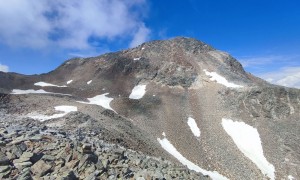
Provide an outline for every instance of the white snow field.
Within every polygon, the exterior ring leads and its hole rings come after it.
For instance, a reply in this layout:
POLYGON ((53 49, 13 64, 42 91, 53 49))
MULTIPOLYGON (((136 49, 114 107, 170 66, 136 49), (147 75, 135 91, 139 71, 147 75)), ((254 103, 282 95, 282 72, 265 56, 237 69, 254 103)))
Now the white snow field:
POLYGON ((62 86, 55 85, 50 83, 42 82, 38 82, 33 84, 36 86, 47 87, 68 87, 64 85, 62 86))
POLYGON ((188 167, 188 168, 197 172, 199 172, 203 174, 203 175, 207 175, 211 177, 212 179, 217 180, 228 180, 227 178, 220 174, 216 171, 208 171, 204 169, 201 168, 181 155, 181 153, 177 151, 177 149, 172 145, 168 139, 164 137, 163 139, 157 138, 158 142, 160 143, 163 148, 164 149, 173 156, 180 162, 184 165, 188 167))
POLYGON ((93 81, 91 80, 87 82, 88 85, 93 81))
POLYGON ((139 58, 134 58, 134 61, 137 61, 141 59, 141 57, 137 57, 139 58))
POLYGON ((130 99, 141 99, 143 97, 146 92, 146 85, 139 85, 135 86, 132 90, 131 94, 129 96, 130 99))
POLYGON ((73 80, 69 80, 68 82, 67 80, 67 84, 69 84, 73 82, 73 80))
POLYGON ((234 88, 242 88, 243 86, 228 82, 227 79, 220 75, 215 72, 210 72, 205 69, 203 70, 207 76, 211 76, 210 80, 212 81, 216 81, 218 83, 223 85, 227 87, 234 88))
POLYGON ((242 153, 254 163, 260 169, 262 173, 270 178, 270 179, 274 180, 275 178, 275 170, 274 166, 267 161, 268 160, 264 157, 263 150, 261 140, 258 132, 257 129, 251 126, 244 123, 245 122, 240 122, 234 121, 230 119, 223 118, 222 121, 222 125, 224 129, 227 133, 233 140, 234 142, 242 153))
POLYGON ((106 109, 112 110, 112 111, 116 112, 115 110, 111 108, 110 103, 113 99, 105 96, 109 94, 110 93, 106 93, 104 94, 98 95, 94 97, 90 98, 87 98, 89 102, 78 101, 76 102, 87 104, 91 104, 98 105, 106 109))
POLYGON ((61 111, 64 113, 59 113, 55 114, 48 116, 50 115, 46 115, 35 113, 31 113, 26 116, 37 120, 43 121, 52 119, 57 118, 63 117, 64 116, 70 112, 72 112, 77 111, 77 107, 75 106, 69 106, 64 105, 60 106, 55 106, 55 110, 57 111, 61 111))
POLYGON ((194 135, 194 136, 199 137, 200 137, 200 133, 201 133, 199 128, 198 128, 197 124, 193 118, 189 117, 187 123, 189 126, 191 130, 194 135))
POLYGON ((30 89, 27 90, 13 89, 11 93, 12 94, 57 94, 62 95, 71 96, 73 95, 67 94, 58 93, 48 92, 42 89, 38 90, 30 89))

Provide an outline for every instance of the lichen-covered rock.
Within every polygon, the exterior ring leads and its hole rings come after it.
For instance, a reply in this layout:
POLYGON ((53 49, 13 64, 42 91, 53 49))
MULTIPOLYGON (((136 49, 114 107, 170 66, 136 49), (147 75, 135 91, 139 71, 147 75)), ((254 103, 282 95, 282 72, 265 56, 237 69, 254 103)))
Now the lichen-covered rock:
POLYGON ((4 165, 8 165, 9 164, 9 160, 7 156, 1 151, 0 152, 0 166, 4 165))

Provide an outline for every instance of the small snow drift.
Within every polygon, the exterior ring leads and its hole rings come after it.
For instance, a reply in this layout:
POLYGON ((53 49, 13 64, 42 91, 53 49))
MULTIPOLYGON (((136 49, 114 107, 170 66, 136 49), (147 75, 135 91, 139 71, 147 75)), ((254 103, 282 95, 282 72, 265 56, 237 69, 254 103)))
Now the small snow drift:
POLYGON ((217 180, 228 180, 228 179, 217 172, 215 171, 211 172, 201 168, 181 155, 181 153, 177 151, 177 150, 170 142, 167 138, 162 138, 164 139, 157 138, 158 141, 161 145, 163 149, 164 149, 173 156, 181 163, 186 166, 190 169, 195 171, 198 172, 202 173, 203 175, 207 175, 211 177, 212 179, 217 180))
POLYGON ((141 99, 143 97, 146 92, 146 85, 139 85, 135 86, 132 90, 131 94, 129 96, 130 99, 141 99))
POLYGON ((73 80, 69 80, 68 82, 67 80, 67 84, 69 84, 73 82, 73 80))
POLYGON ((50 83, 42 82, 38 82, 33 84, 36 86, 47 87, 68 87, 64 85, 62 86, 55 85, 50 83))
POLYGON ((39 90, 29 89, 27 90, 13 89, 11 93, 12 94, 48 94, 52 92, 47 92, 41 89, 39 90))
POLYGON ((227 87, 234 88, 242 88, 243 86, 228 82, 227 79, 226 79, 220 75, 215 72, 210 72, 205 69, 203 70, 207 76, 211 76, 210 80, 212 81, 216 81, 218 83, 223 85, 227 87))
POLYGON ((111 108, 110 103, 113 99, 113 98, 106 97, 106 95, 110 94, 108 93, 104 93, 106 94, 98 95, 96 96, 91 98, 87 98, 89 102, 78 101, 76 102, 87 104, 92 104, 101 106, 106 109, 113 110, 111 111, 117 112, 111 108))
POLYGON ((200 137, 200 130, 197 125, 197 124, 193 118, 189 117, 187 123, 189 126, 191 130, 194 135, 194 136, 199 137, 200 137))
POLYGON ((42 89, 38 90, 30 89, 27 90, 13 89, 11 93, 9 94, 56 94, 60 95, 73 96, 69 94, 65 94, 50 92, 48 92, 42 89))
POLYGON ((141 57, 137 58, 134 58, 134 61, 137 61, 141 59, 141 57))
POLYGON ((44 121, 48 120, 62 117, 71 112, 77 111, 77 107, 75 106, 68 106, 64 105, 62 106, 56 106, 55 109, 57 111, 62 111, 63 113, 54 114, 49 116, 48 115, 44 115, 35 113, 31 113, 27 115, 27 117, 31 117, 30 118, 42 121, 44 121))
POLYGON ((87 82, 88 85, 93 81, 91 80, 87 82))
POLYGON ((77 111, 77 107, 75 106, 69 106, 63 105, 61 106, 55 106, 55 110, 57 111, 61 111, 67 113, 75 111, 77 111))
POLYGON ((256 164, 259 169, 271 179, 275 179, 275 169, 273 165, 269 163, 265 157, 264 156, 260 137, 258 132, 257 129, 252 127, 253 126, 248 125, 243 122, 235 122, 232 120, 223 118, 222 121, 222 125, 224 129, 227 133, 233 140, 234 142, 242 153, 247 157, 254 163, 256 164))

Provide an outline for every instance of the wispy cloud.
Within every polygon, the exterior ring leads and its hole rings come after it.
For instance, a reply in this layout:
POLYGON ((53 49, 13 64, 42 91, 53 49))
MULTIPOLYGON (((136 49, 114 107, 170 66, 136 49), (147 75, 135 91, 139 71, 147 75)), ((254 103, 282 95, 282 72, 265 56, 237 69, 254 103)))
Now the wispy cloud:
POLYGON ((117 39, 133 39, 129 46, 133 46, 143 42, 148 38, 150 31, 145 25, 142 19, 145 5, 145 0, 88 0, 84 1, 62 0, 45 0, 41 1, 31 0, 11 0, 4 3, 0 3, 0 43, 14 47, 44 48, 51 46, 70 49, 90 49, 93 45, 88 41, 92 38, 100 41, 104 39, 110 41, 117 39))
POLYGON ((0 71, 4 72, 8 72, 9 71, 9 67, 5 65, 1 64, 0 65, 0 71))
POLYGON ((248 56, 244 56, 238 57, 238 59, 242 64, 245 67, 266 66, 264 65, 275 65, 280 64, 286 66, 292 66, 298 64, 300 65, 299 61, 300 57, 300 55, 298 54, 292 54, 284 55, 280 54, 282 55, 266 55, 248 56))
POLYGON ((240 57, 239 60, 244 67, 258 66, 270 64, 275 62, 279 60, 286 59, 282 56, 276 55, 270 55, 266 56, 256 56, 258 57, 252 56, 240 57))
POLYGON ((142 43, 148 40, 149 34, 150 34, 150 30, 147 28, 146 28, 144 24, 141 24, 137 30, 130 44, 130 47, 134 47, 141 44, 142 43))
POLYGON ((257 76, 258 76, 274 84, 285 86, 289 87, 300 88, 300 55, 268 55, 264 56, 246 56, 238 58, 244 67, 249 71, 257 76))
POLYGON ((281 68, 278 70, 270 72, 262 73, 264 74, 259 74, 260 77, 272 83, 280 85, 289 87, 300 88, 300 66, 296 67, 285 67, 281 68))

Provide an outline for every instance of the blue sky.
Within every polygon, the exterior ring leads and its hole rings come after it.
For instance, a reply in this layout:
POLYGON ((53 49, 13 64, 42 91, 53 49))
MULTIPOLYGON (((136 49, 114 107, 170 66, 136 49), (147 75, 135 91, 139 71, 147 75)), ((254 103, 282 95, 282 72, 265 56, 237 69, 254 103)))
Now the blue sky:
POLYGON ((178 36, 194 37, 211 45, 218 49, 228 52, 238 59, 244 66, 246 70, 274 83, 300 88, 300 2, 296 0, 285 1, 273 0, 241 0, 196 0, 176 1, 142 0, 88 0, 84 1, 74 0, 45 0, 41 1, 29 0, 14 0, 6 1, 0 4, 0 70, 27 74, 44 73, 52 70, 68 59, 77 56, 85 57, 98 55, 106 52, 115 51, 132 47, 146 41, 158 39, 166 39, 178 36))

